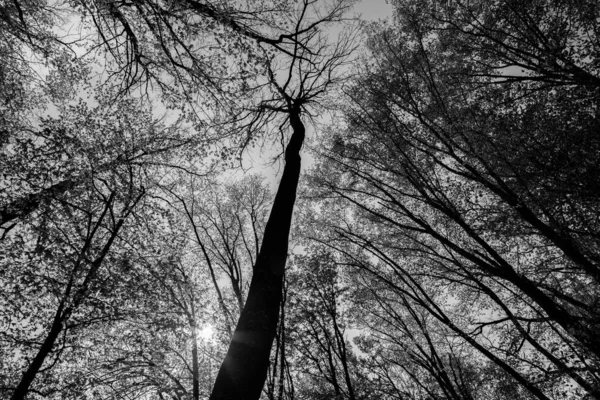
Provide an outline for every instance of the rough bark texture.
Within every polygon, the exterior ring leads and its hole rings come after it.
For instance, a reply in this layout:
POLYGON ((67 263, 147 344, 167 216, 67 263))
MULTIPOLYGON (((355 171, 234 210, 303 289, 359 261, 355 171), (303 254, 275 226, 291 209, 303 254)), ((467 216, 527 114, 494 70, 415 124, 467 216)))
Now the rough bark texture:
POLYGON ((256 400, 260 397, 268 372, 270 352, 276 333, 282 296, 283 277, 288 248, 288 240, 300 171, 301 161, 299 153, 304 140, 305 128, 300 119, 300 109, 292 109, 290 113, 290 122, 293 132, 285 153, 285 167, 266 227, 262 245, 253 271, 253 275, 245 306, 241 314, 225 359, 219 370, 210 400, 256 400))

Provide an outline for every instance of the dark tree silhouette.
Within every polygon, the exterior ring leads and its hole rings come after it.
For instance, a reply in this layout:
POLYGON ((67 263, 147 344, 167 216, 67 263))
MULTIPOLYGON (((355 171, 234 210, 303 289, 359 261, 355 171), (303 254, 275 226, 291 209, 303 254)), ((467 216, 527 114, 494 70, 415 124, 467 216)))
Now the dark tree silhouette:
POLYGON ((588 27, 591 38, 598 34, 587 12, 597 16, 597 8, 542 0, 519 6, 512 0, 491 5, 481 2, 450 2, 444 7, 400 0, 396 4, 396 25, 375 31, 370 40, 371 58, 363 64, 363 75, 347 91, 350 106, 344 108, 346 128, 332 140, 319 176, 326 197, 332 193, 354 212, 330 223, 335 227, 323 244, 333 246, 355 265, 368 270, 428 312, 505 371, 538 398, 549 398, 551 382, 574 382, 591 396, 598 396, 600 344, 595 333, 600 323, 597 307, 599 297, 598 210, 597 152, 598 107, 597 60, 588 58, 587 38, 579 38, 579 27, 588 27), (454 290, 460 304, 468 299, 486 299, 473 304, 494 309, 498 317, 474 325, 464 314, 448 314, 443 298, 436 299, 439 282, 445 282, 454 290), (531 350, 551 365, 550 372, 527 375, 510 366, 511 359, 528 364, 531 350), (504 345, 487 346, 478 340, 494 330, 509 329, 504 345), (552 44, 558 32, 565 36, 556 65, 543 62, 557 54, 552 44))

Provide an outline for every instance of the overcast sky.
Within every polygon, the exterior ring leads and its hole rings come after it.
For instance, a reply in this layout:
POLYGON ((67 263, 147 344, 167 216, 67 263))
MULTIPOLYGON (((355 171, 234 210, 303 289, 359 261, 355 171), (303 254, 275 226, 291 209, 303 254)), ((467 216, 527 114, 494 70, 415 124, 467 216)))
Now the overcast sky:
POLYGON ((368 20, 372 20, 383 19, 390 16, 392 8, 389 4, 386 3, 386 0, 361 0, 354 8, 356 13, 361 14, 363 19, 368 20))

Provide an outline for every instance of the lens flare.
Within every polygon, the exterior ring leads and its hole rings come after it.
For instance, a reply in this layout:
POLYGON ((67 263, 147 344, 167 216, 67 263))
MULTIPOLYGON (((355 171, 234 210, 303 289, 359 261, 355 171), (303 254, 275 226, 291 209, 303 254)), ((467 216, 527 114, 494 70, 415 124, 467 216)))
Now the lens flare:
POLYGON ((213 326, 211 325, 205 325, 199 332, 199 337, 206 340, 211 338, 213 336, 214 330, 213 326))

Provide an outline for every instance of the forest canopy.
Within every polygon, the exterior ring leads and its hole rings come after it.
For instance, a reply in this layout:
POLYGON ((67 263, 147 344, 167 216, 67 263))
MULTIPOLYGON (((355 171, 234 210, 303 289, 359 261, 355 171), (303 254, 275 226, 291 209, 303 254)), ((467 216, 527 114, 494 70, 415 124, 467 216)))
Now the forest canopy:
POLYGON ((0 397, 10 399, 235 399, 560 400, 600 398, 600 4, 590 0, 450 0, 389 0, 389 18, 375 22, 361 19, 352 0, 176 1, 149 0, 10 0, 0 5, 0 397), (275 186, 247 161, 256 157, 273 161, 278 171, 275 186))

